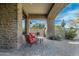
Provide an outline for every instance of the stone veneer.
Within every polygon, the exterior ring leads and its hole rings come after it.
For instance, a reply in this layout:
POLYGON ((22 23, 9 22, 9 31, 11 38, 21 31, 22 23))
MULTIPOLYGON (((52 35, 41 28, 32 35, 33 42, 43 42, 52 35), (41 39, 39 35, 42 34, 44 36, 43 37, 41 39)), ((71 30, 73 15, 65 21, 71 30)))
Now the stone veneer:
POLYGON ((0 48, 14 48, 18 45, 16 44, 17 40, 17 4, 11 4, 13 3, 9 4, 8 3, 4 4, 6 3, 1 3, 0 6, 0 48))

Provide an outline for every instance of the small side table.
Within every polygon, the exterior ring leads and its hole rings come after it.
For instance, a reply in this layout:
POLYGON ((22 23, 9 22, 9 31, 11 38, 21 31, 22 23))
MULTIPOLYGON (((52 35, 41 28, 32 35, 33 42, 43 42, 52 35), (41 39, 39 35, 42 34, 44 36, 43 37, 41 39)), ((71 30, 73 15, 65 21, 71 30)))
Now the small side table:
POLYGON ((43 41, 43 37, 37 37, 38 41, 40 41, 41 44, 43 41))

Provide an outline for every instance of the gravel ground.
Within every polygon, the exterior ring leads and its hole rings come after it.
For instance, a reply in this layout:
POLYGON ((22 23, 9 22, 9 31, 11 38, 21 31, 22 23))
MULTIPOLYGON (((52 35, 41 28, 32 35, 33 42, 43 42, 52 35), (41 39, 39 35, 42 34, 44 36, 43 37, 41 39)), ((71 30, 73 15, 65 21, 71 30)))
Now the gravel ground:
POLYGON ((39 41, 38 43, 31 46, 31 47, 26 44, 21 47, 20 49, 6 50, 2 49, 2 51, 0 48, 0 56, 79 56, 79 41, 78 40, 76 41, 72 41, 64 40, 60 41, 50 40, 44 38, 42 42, 40 43, 39 41))

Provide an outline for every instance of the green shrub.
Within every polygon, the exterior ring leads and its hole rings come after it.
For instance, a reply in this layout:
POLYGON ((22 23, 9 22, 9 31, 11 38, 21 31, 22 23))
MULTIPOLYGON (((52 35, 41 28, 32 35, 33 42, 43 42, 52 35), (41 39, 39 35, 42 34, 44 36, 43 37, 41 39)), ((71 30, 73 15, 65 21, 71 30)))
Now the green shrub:
POLYGON ((72 27, 70 29, 66 31, 65 36, 66 39, 73 40, 73 39, 76 35, 76 29, 72 27))

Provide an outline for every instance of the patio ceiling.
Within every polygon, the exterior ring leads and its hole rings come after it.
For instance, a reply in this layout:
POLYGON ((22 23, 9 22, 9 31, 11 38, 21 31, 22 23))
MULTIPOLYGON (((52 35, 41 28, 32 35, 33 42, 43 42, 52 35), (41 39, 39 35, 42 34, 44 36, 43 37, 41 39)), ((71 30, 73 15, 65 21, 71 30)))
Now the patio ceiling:
POLYGON ((22 4, 24 13, 27 14, 32 18, 47 18, 54 19, 57 15, 68 3, 24 3, 22 4))
POLYGON ((33 14, 48 14, 49 11, 51 6, 53 5, 50 3, 25 3, 24 5, 23 3, 23 8, 26 13, 33 14))
POLYGON ((25 13, 25 14, 29 14, 30 16, 34 17, 47 16, 50 11, 51 7, 55 4, 49 3, 23 3, 25 4, 21 4, 23 5, 23 9, 25 13))

